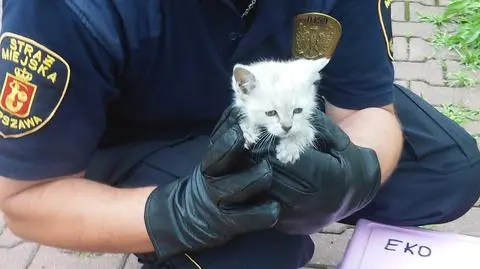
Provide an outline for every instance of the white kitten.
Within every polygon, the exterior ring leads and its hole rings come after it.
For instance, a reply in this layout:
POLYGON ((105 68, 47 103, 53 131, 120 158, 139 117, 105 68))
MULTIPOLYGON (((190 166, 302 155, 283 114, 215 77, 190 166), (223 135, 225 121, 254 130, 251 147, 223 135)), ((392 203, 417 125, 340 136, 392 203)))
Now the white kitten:
POLYGON ((258 61, 248 65, 236 64, 233 69, 232 86, 234 93, 234 106, 238 107, 243 116, 240 123, 246 142, 244 147, 248 148, 254 143, 269 143, 273 136, 280 139, 276 149, 277 159, 284 164, 294 163, 308 146, 312 146, 315 136, 315 129, 312 125, 310 119, 317 105, 315 82, 321 79, 319 72, 327 65, 330 59, 322 58, 317 60, 299 59, 285 61, 271 60, 258 61))

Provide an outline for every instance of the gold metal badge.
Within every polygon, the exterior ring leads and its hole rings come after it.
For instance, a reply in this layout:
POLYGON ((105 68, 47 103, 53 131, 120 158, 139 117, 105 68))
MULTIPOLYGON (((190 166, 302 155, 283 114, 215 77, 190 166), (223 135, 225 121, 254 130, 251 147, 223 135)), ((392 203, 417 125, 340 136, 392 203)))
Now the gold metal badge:
POLYGON ((294 21, 294 29, 293 54, 295 57, 313 59, 324 57, 331 57, 335 50, 341 35, 342 30, 339 21, 332 17, 322 13, 311 12, 297 15, 294 21))

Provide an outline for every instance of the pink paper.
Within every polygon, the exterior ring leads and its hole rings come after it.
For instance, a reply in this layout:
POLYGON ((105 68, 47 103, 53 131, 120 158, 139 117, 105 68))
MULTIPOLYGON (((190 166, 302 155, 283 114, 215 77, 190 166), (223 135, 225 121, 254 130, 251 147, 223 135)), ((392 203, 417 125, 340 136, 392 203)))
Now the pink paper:
POLYGON ((341 265, 336 268, 341 269, 446 269, 459 268, 460 264, 465 264, 460 268, 465 269, 476 269, 480 268, 480 238, 469 236, 423 229, 417 228, 395 227, 376 223, 365 220, 360 220, 357 225, 353 236, 350 242, 341 265))

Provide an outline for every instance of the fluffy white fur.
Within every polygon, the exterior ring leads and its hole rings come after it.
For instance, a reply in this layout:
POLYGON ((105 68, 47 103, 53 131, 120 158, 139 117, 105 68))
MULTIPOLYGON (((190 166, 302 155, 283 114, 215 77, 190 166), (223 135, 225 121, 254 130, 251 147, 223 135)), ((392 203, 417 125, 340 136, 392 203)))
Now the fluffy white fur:
POLYGON ((264 60, 252 63, 248 65, 236 64, 233 69, 232 82, 232 87, 234 91, 234 105, 239 108, 243 115, 240 125, 246 141, 245 147, 249 148, 256 143, 269 143, 273 137, 280 139, 276 149, 277 159, 284 164, 294 163, 308 146, 312 145, 315 135, 315 129, 311 124, 310 119, 317 104, 316 88, 314 83, 322 78, 319 72, 329 63, 328 57, 315 60, 303 59, 294 59, 286 61, 270 60, 264 60), (268 133, 262 133, 262 129, 268 133))

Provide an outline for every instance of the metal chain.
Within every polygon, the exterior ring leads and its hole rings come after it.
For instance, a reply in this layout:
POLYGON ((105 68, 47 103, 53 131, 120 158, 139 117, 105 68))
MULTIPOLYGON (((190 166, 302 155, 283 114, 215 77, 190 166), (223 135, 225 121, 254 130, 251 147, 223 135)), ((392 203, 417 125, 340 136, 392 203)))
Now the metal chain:
POLYGON ((249 13, 253 8, 255 5, 257 1, 258 0, 252 0, 244 12, 241 17, 242 19, 249 14, 249 13))

